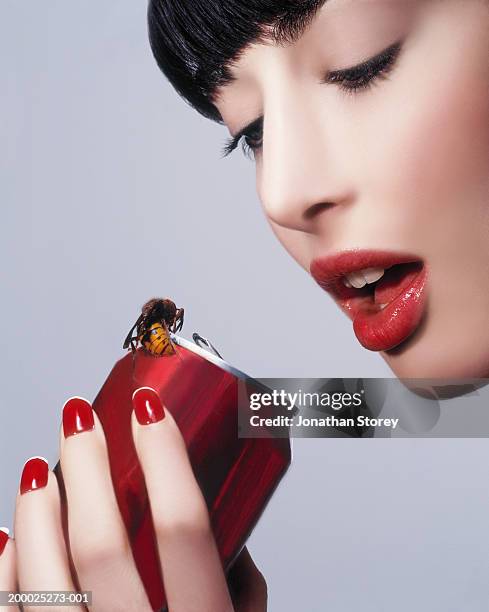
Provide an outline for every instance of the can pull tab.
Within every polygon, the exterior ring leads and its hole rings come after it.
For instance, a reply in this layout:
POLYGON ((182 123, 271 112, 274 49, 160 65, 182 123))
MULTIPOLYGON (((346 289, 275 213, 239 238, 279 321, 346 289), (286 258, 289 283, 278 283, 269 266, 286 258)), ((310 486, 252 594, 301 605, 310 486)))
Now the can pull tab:
POLYGON ((196 332, 192 333, 192 337, 195 343, 198 346, 202 348, 202 344, 203 345, 209 349, 217 356, 221 359, 223 359, 223 358, 217 350, 208 339, 205 338, 196 332))

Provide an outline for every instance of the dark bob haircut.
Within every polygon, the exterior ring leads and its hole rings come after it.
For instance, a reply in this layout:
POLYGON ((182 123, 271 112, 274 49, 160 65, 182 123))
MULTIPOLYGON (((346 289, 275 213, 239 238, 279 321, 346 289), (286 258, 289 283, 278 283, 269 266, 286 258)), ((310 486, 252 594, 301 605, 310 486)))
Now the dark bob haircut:
POLYGON ((304 29, 326 0, 149 0, 148 11, 148 24, 150 44, 158 65, 180 95, 201 114, 216 121, 223 121, 213 102, 213 95, 218 87, 230 82, 232 78, 229 68, 249 43, 261 40, 271 40, 280 44, 292 42, 304 29))

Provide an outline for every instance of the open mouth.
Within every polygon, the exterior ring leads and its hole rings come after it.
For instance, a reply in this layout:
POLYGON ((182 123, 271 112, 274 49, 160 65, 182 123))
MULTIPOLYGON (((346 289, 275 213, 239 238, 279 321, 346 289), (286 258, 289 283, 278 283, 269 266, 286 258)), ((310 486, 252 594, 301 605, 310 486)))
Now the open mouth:
POLYGON ((400 344, 413 334, 419 325, 425 311, 426 301, 427 266, 417 257, 370 251, 346 251, 336 255, 314 260, 311 265, 311 274, 320 285, 333 296, 337 303, 353 322, 354 333, 362 346, 373 351, 384 351, 392 349, 400 344))

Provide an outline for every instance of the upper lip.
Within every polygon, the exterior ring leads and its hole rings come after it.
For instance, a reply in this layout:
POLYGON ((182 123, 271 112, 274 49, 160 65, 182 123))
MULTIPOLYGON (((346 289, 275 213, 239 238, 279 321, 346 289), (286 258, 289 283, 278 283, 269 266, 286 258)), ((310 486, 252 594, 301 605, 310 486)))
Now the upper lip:
POLYGON ((381 268, 386 269, 398 264, 417 262, 421 261, 420 257, 412 254, 385 251, 358 249, 350 249, 313 259, 310 266, 310 273, 315 280, 321 287, 327 291, 338 294, 343 293, 346 288, 340 281, 347 274, 360 270, 368 268, 381 268))

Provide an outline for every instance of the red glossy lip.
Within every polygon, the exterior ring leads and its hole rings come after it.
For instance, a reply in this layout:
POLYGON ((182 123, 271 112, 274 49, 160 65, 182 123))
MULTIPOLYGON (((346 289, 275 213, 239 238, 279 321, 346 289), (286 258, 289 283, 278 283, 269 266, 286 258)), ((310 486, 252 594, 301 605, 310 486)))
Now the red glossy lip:
POLYGON ((423 317, 426 306, 427 267, 418 256, 412 254, 367 250, 353 249, 314 259, 310 267, 311 275, 321 287, 331 294, 337 303, 353 322, 353 329, 358 340, 365 348, 375 351, 385 351, 394 348, 403 342, 416 331, 423 317), (344 285, 343 278, 346 274, 366 268, 382 268, 386 270, 383 278, 375 284, 359 289, 349 288, 344 285))

